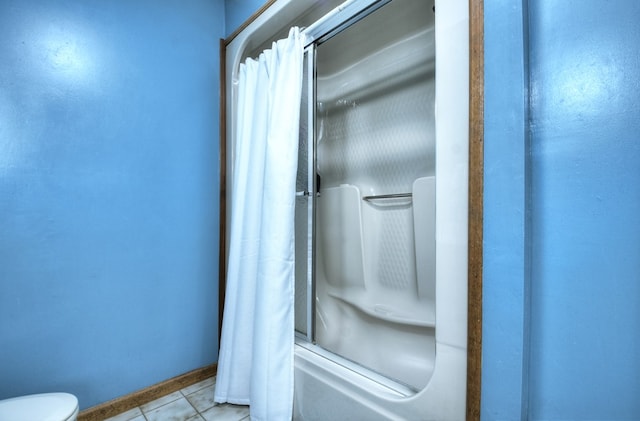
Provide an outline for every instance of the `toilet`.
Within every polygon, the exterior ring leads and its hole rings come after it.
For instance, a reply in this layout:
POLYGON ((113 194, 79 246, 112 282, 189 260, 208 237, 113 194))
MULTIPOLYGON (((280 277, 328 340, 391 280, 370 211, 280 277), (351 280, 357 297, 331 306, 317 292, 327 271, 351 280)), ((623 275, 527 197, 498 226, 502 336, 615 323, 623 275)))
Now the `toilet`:
POLYGON ((73 395, 68 393, 46 393, 16 397, 4 400, 0 400, 0 421, 76 421, 79 409, 77 398, 73 395))

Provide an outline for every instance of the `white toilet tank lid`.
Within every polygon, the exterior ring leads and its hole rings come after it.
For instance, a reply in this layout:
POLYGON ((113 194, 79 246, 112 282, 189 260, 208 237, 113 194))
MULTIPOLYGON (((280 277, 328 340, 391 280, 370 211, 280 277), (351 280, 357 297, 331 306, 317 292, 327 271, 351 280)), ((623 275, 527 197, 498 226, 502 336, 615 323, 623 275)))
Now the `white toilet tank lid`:
POLYGON ((4 400, 0 400, 0 421, 65 421, 78 409, 78 401, 75 396, 67 393, 46 393, 18 397, 4 400))

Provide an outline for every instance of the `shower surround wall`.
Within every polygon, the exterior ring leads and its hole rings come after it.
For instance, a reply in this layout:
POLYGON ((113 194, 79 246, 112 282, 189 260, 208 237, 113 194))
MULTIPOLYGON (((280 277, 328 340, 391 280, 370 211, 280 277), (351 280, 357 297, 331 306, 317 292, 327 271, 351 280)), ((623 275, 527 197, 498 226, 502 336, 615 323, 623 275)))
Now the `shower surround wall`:
MULTIPOLYGON (((307 313, 309 320, 297 320, 296 327, 300 334, 295 349, 294 419, 461 419, 465 418, 467 285, 468 97, 468 9, 462 0, 439 3, 435 27, 439 58, 433 61, 433 6, 419 0, 391 2, 345 31, 356 30, 357 48, 330 49, 331 43, 342 36, 316 43, 317 62, 316 97, 312 99, 315 119, 302 122, 301 132, 315 122, 318 156, 309 156, 315 174, 299 171, 300 180, 319 180, 319 197, 304 181, 297 185, 297 205, 315 201, 316 225, 312 230, 308 212, 297 212, 298 233, 315 232, 315 293, 296 287, 296 299, 311 298, 306 306, 296 306, 297 316, 307 313), (357 32, 358 25, 391 9, 415 6, 423 11, 376 22, 374 32, 357 32), (436 80, 438 114, 434 132, 433 74, 443 75, 436 80), (401 118, 398 126, 381 124, 394 113, 401 118), (422 30, 411 30, 414 18, 422 23, 422 30), (376 32, 392 35, 387 41, 376 32), (405 197, 383 197, 400 193, 405 197), (350 70, 359 77, 346 76, 350 70)), ((319 11, 325 4, 309 0, 278 0, 228 43, 226 48, 227 168, 232 169, 234 141, 235 80, 240 62, 284 35, 290 26, 309 27, 329 10, 319 11)), ((296 247, 307 259, 310 248, 296 239, 296 247)), ((299 276, 310 275, 310 267, 296 264, 299 276)), ((367 0, 349 4, 367 8, 367 0)))
POLYGON ((316 338, 320 346, 418 390, 426 385, 433 369, 435 357, 435 48, 433 12, 427 2, 405 2, 388 5, 317 47, 317 110, 316 114, 317 169, 321 182, 320 194, 317 199, 316 244, 316 338), (388 29, 379 31, 386 24, 388 29))

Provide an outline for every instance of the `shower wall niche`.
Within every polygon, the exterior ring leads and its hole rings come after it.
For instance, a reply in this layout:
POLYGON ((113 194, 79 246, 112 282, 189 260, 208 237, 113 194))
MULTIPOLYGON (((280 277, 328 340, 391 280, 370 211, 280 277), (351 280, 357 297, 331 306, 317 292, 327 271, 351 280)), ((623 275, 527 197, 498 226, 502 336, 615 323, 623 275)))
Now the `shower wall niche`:
MULTIPOLYGON (((315 68, 315 126, 317 189, 319 193, 315 200, 315 342, 323 348, 417 391, 425 387, 431 376, 435 362, 435 42, 433 2, 421 0, 404 0, 390 3, 316 47, 315 68)), ((302 234, 309 220, 299 217, 302 234)), ((302 310, 296 324, 301 327, 302 310)))

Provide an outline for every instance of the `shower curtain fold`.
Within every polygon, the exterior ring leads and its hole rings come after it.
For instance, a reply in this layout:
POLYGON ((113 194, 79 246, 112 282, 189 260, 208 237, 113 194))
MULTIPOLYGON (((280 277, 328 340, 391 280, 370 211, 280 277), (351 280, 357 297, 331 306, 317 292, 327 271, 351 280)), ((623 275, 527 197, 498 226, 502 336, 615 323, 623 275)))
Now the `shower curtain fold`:
POLYGON ((251 420, 291 420, 293 403, 294 291, 294 223, 295 185, 298 151, 298 132, 302 82, 303 36, 297 28, 292 28, 287 39, 277 41, 256 60, 248 59, 239 68, 236 149, 233 172, 231 227, 225 305, 214 401, 250 405, 251 420))

